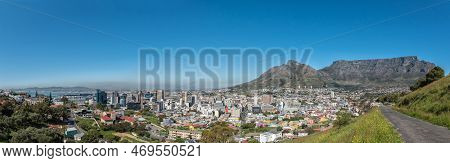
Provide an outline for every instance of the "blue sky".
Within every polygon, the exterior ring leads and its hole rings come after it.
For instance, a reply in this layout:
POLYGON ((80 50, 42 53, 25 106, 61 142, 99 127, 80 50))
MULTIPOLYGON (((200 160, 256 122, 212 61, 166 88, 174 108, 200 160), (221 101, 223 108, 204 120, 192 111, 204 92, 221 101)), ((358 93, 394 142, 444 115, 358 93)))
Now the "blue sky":
POLYGON ((169 47, 190 47, 194 48, 211 47, 250 47, 267 48, 271 47, 296 48, 312 47, 314 51, 309 63, 312 67, 319 69, 331 64, 335 60, 343 59, 348 60, 359 59, 388 58, 414 55, 443 67, 448 74, 450 70, 449 62, 450 58, 450 2, 442 3, 442 0, 371 0, 365 1, 351 0, 329 1, 275 1, 261 0, 239 1, 228 0, 224 1, 168 0, 140 1, 88 0, 0 0, 0 88, 43 86, 95 86, 105 82, 118 84, 135 82, 138 78, 138 49, 148 47, 160 48, 169 47), (309 44, 331 37, 332 39, 312 45, 309 44))

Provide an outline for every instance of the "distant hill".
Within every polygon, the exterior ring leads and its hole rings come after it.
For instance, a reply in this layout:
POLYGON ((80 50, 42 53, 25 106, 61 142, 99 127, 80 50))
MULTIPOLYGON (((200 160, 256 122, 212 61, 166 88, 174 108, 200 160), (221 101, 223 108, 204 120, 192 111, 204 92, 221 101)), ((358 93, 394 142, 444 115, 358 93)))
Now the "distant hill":
POLYGON ((95 90, 90 88, 84 87, 33 87, 29 88, 22 89, 24 90, 29 90, 46 91, 66 91, 70 90, 85 91, 93 91, 95 90))
POLYGON ((426 86, 408 94, 400 98, 396 109, 402 112, 411 116, 419 118, 430 122, 437 125, 444 126, 450 129, 450 76, 447 76, 426 86))
POLYGON ((301 138, 296 139, 285 142, 288 143, 397 143, 404 142, 400 136, 391 125, 384 117, 379 109, 375 108, 368 113, 359 117, 352 123, 348 125, 341 128, 333 128, 327 131, 322 132, 301 138))
POLYGON ((342 60, 333 62, 333 64, 320 70, 316 70, 309 66, 292 60, 285 64, 271 68, 256 79, 252 81, 233 87, 234 88, 247 88, 251 89, 264 88, 295 87, 301 86, 314 87, 328 86, 341 87, 375 87, 398 86, 409 86, 421 77, 425 76, 428 71, 429 71, 436 66, 432 63, 420 60, 414 56, 404 57, 386 59, 360 60, 350 61, 346 61, 342 60))
POLYGON ((95 89, 93 89, 85 87, 31 87, 33 88, 15 89, 12 91, 21 92, 25 92, 31 94, 29 95, 34 95, 36 91, 40 94, 47 95, 49 95, 51 92, 52 94, 52 95, 57 97, 60 96, 68 94, 88 93, 94 93, 95 91, 95 89))

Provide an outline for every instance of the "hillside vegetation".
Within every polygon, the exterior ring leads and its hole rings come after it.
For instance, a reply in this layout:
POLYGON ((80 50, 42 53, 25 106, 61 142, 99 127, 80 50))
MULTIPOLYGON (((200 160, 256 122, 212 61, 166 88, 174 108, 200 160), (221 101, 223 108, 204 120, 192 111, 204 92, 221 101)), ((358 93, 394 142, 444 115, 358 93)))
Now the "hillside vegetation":
POLYGON ((426 86, 421 88, 402 97, 398 101, 396 109, 401 112, 408 115, 425 120, 437 125, 444 126, 450 129, 450 97, 449 93, 450 89, 450 76, 447 76, 426 86))
POLYGON ((289 141, 291 143, 399 143, 403 142, 400 136, 382 114, 378 108, 374 108, 368 113, 360 117, 355 119, 352 123, 343 127, 338 128, 334 128, 324 132, 311 135, 306 137, 293 140, 289 141))

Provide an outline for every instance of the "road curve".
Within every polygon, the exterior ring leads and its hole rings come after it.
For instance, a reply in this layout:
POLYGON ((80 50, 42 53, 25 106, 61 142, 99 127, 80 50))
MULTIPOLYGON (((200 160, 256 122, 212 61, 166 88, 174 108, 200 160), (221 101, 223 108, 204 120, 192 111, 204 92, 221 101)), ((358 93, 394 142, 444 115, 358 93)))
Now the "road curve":
POLYGON ((381 110, 383 114, 393 125, 401 135, 404 141, 408 143, 450 143, 450 130, 444 127, 434 125, 428 122, 423 121, 406 115, 393 110, 390 106, 380 106, 381 110))

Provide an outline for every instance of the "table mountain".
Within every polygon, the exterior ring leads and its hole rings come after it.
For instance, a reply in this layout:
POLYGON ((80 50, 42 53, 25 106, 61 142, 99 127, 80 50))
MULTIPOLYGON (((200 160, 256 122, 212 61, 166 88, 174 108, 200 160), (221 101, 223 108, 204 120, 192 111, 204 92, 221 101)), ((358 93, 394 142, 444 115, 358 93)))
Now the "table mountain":
POLYGON ((425 76, 426 73, 436 66, 432 63, 420 60, 415 56, 409 56, 407 57, 403 57, 387 59, 358 60, 352 61, 348 61, 342 60, 336 61, 331 65, 322 69, 317 70, 305 64, 299 63, 297 61, 291 60, 287 63, 280 66, 273 67, 254 80, 234 87, 232 88, 245 88, 252 89, 267 88, 292 87, 306 86, 321 87, 326 85, 336 87, 376 87, 399 86, 409 86, 421 77, 425 76))

